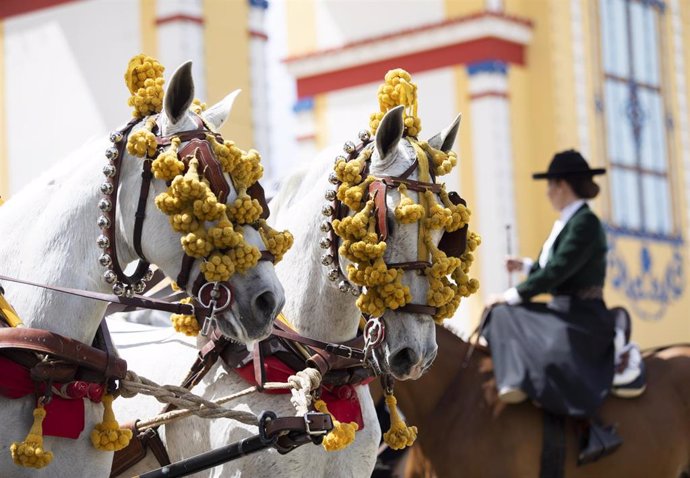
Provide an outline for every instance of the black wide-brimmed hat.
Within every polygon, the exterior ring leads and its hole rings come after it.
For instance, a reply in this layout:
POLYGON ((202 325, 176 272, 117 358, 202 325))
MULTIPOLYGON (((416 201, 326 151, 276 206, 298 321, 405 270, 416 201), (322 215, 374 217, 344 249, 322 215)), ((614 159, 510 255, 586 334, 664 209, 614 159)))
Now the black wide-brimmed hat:
POLYGON ((585 177, 591 177, 597 175, 605 174, 606 170, 602 168, 591 169, 582 155, 577 151, 572 149, 564 151, 555 154, 546 172, 532 174, 533 179, 550 179, 572 177, 576 176, 585 177))

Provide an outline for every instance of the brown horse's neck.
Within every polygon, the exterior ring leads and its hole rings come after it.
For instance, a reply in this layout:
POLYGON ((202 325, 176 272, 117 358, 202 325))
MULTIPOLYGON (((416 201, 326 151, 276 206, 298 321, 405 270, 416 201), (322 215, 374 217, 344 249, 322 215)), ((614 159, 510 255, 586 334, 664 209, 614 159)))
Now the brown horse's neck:
POLYGON ((470 346, 471 345, 442 327, 437 327, 437 334, 438 354, 429 372, 416 381, 396 382, 395 391, 399 406, 408 419, 408 423, 413 425, 426 420, 436 409, 438 405, 453 382, 461 378, 460 374, 476 368, 475 362, 480 359, 481 352, 475 351, 467 368, 463 370, 463 363, 470 346))

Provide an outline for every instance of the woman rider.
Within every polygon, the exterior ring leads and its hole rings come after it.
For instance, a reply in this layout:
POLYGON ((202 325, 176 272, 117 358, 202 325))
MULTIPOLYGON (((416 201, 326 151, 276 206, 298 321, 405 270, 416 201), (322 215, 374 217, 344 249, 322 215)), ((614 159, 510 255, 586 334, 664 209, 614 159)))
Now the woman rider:
POLYGON ((579 152, 570 150, 555 154, 546 173, 533 174, 533 179, 548 179, 548 196, 552 205, 560 214, 536 261, 510 258, 507 262, 508 271, 523 270, 529 274, 525 281, 505 292, 498 301, 505 304, 494 306, 489 312, 483 334, 491 347, 499 398, 508 403, 518 403, 528 397, 550 412, 589 420, 588 433, 584 434, 578 462, 584 464, 614 451, 622 442, 611 427, 603 427, 595 419, 597 411, 610 390, 614 373, 614 346, 615 322, 605 306, 602 292, 605 278, 607 245, 604 231, 598 218, 585 202, 598 194, 599 188, 592 180, 592 176, 606 173, 604 169, 591 169, 579 152), (530 302, 531 297, 548 292, 553 298, 548 304, 530 302))

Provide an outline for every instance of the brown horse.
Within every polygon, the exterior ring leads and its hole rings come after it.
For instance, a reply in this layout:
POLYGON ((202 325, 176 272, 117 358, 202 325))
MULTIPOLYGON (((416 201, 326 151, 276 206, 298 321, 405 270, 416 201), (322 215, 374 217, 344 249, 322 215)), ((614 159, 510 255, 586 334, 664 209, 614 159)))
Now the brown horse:
MULTIPOLYGON (((438 357, 428 373, 414 382, 397 382, 395 388, 398 403, 409 423, 419 426, 419 437, 407 460, 404 475, 410 477, 539 478, 543 435, 543 411, 532 404, 506 405, 498 401, 492 371, 492 361, 485 351, 476 350, 464 369, 462 363, 470 345, 443 327, 437 327, 438 357)), ((601 411, 603 423, 618 425, 618 433, 625 442, 616 452, 594 463, 577 467, 576 462, 578 447, 574 421, 565 421, 565 478, 672 478, 687 477, 690 463, 690 346, 673 346, 646 356, 648 389, 641 397, 634 399, 608 398, 601 411)))

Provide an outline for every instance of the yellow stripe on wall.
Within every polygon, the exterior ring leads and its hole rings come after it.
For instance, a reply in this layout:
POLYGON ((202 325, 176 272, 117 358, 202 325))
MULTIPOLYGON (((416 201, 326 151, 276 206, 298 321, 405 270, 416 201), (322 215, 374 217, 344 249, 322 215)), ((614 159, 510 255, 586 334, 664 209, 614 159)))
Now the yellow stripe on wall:
POLYGON ((250 62, 249 27, 248 23, 249 9, 249 1, 204 0, 204 34, 207 98, 203 99, 210 107, 236 89, 240 88, 242 92, 235 101, 230 117, 221 130, 223 136, 236 142, 238 146, 245 150, 254 146, 251 100, 252 96, 250 62))
POLYGON ((6 122, 5 87, 4 42, 4 22, 0 19, 0 195, 3 199, 7 199, 9 195, 9 163, 6 136, 7 125, 6 122))
POLYGON ((156 0, 140 0, 140 18, 141 40, 141 52, 153 57, 157 57, 158 53, 158 49, 156 15, 156 0))

